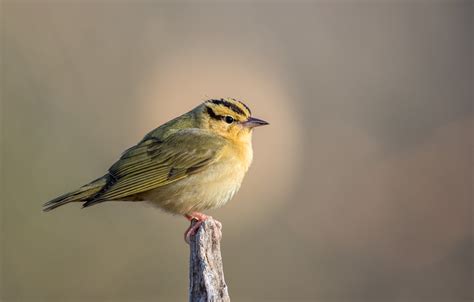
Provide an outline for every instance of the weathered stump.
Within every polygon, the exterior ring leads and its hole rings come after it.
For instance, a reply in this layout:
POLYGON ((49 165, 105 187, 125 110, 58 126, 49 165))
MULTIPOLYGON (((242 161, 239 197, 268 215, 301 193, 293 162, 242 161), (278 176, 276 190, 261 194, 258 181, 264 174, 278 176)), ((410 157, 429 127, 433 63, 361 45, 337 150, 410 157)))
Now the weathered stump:
MULTIPOLYGON (((210 301, 214 302, 223 301, 229 302, 230 298, 228 293, 228 289, 224 279, 224 274, 220 246, 220 241, 222 237, 221 229, 222 227, 219 222, 210 217, 204 221, 198 229, 195 235, 190 237, 190 259, 189 276, 190 280, 189 297, 189 302, 206 302, 210 301)), ((194 220, 192 224, 197 223, 194 220)))

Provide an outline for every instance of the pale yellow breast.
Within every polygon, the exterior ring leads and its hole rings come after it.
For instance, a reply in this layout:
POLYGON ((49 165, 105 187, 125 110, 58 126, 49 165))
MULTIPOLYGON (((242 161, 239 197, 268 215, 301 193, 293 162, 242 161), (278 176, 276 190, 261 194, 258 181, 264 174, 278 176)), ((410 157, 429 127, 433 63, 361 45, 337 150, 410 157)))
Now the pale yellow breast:
POLYGON ((230 200, 239 189, 243 179, 252 161, 253 153, 251 144, 249 139, 248 143, 242 144, 229 144, 223 151, 219 159, 204 170, 174 183, 143 193, 142 198, 149 201, 154 205, 159 207, 169 212, 177 214, 182 214, 220 207, 230 200))

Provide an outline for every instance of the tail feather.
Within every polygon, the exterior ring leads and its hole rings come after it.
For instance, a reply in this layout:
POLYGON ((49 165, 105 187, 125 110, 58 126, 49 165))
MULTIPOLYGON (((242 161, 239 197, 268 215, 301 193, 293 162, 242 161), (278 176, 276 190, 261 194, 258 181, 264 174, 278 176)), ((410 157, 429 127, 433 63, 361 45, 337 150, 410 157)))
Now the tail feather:
POLYGON ((60 196, 48 202, 43 205, 43 211, 47 212, 70 202, 84 202, 90 200, 106 187, 107 183, 107 177, 104 176, 97 179, 88 184, 83 186, 77 190, 60 196))

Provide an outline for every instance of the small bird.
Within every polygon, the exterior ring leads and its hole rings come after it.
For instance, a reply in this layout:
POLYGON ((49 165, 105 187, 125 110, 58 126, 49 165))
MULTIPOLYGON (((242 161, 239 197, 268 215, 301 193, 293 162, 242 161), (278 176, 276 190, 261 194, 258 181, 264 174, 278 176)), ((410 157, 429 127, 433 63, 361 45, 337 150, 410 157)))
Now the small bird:
POLYGON ((242 181, 253 159, 253 153, 251 139, 253 128, 268 124, 266 121, 252 117, 250 108, 242 102, 231 98, 207 100, 192 110, 162 125, 148 133, 139 143, 123 152, 120 158, 111 166, 106 174, 72 192, 60 196, 44 204, 43 211, 49 211, 70 202, 83 202, 83 208, 107 201, 144 201, 173 214, 183 215, 189 220, 198 221, 185 232, 186 243, 197 229, 208 217, 202 211, 220 207, 229 201, 239 189, 242 181))

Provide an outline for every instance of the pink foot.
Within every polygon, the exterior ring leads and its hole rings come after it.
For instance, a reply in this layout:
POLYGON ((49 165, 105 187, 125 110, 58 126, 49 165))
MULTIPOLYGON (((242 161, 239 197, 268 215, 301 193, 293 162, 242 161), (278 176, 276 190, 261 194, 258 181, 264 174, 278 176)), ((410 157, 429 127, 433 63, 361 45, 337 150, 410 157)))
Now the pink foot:
POLYGON ((184 235, 184 239, 186 243, 190 244, 190 237, 195 235, 196 232, 203 222, 209 218, 210 216, 197 212, 194 212, 190 214, 186 214, 185 217, 190 221, 196 220, 197 222, 193 225, 190 226, 186 231, 184 235))

